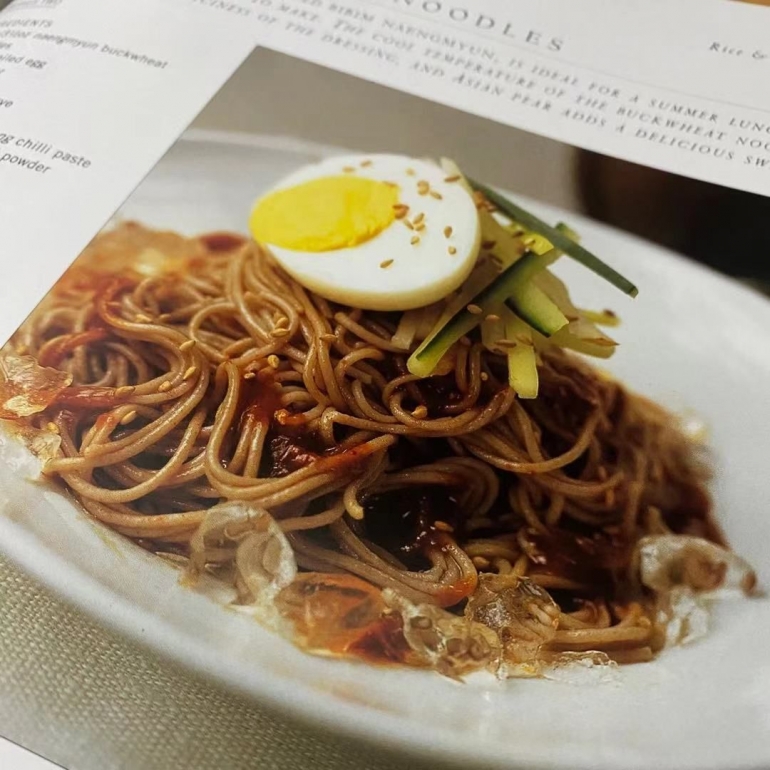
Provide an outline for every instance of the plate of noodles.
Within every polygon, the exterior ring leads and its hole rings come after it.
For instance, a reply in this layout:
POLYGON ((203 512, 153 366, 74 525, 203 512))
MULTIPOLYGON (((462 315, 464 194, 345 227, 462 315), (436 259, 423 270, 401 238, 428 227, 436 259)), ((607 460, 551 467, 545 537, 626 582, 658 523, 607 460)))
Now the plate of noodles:
POLYGON ((770 609, 766 599, 770 436, 770 304, 751 291, 639 239, 488 187, 457 159, 424 160, 379 152, 361 154, 274 138, 190 132, 176 145, 43 300, 0 354, 1 551, 54 590, 112 627, 260 702, 339 731, 465 766, 749 768, 770 764, 770 609))

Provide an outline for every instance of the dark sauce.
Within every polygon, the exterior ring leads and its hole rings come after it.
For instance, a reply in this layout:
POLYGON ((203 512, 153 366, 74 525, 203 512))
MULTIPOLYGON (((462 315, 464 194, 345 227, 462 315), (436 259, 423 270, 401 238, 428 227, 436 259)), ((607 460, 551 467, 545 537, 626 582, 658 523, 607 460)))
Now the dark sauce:
POLYGON ((202 235, 199 239, 208 251, 215 253, 225 253, 233 251, 245 243, 246 239, 240 234, 223 231, 213 232, 202 235))
POLYGON ((311 437, 305 436, 306 441, 301 441, 299 437, 293 437, 280 433, 270 438, 268 444, 268 460, 267 475, 274 477, 282 477, 308 466, 320 459, 321 454, 310 447, 313 442, 311 437))
POLYGON ((82 332, 69 334, 59 337, 45 347, 37 362, 42 366, 55 368, 59 367, 63 360, 78 347, 104 341, 111 335, 105 327, 95 327, 82 332))
POLYGON ((364 504, 365 512, 364 525, 366 537, 387 550, 403 562, 410 569, 423 569, 426 565, 425 555, 433 548, 440 548, 446 542, 447 532, 436 528, 436 521, 444 522, 454 528, 461 522, 462 512, 450 488, 442 486, 425 486, 406 488, 368 496, 364 504))
POLYGON ((620 536, 603 533, 594 533, 590 536, 558 531, 543 533, 530 530, 527 534, 529 556, 532 563, 532 572, 564 578, 587 587, 592 593, 612 596, 621 571, 628 565, 633 546, 620 536))
POLYGON ((711 500, 705 489, 697 484, 681 484, 678 489, 678 503, 665 511, 665 523, 676 533, 701 537, 723 546, 727 546, 727 542, 723 531, 711 514, 711 500))
POLYGON ((74 385, 65 388, 57 395, 53 403, 56 407, 78 411, 82 413, 110 409, 131 399, 130 393, 123 396, 116 395, 115 388, 90 385, 78 386, 74 385))
POLYGON ((425 438, 402 436, 397 443, 390 448, 389 456, 394 466, 400 468, 408 468, 431 463, 446 458, 455 456, 450 444, 444 439, 436 437, 425 438))
POLYGON ((441 416, 451 413, 449 408, 455 406, 465 397, 458 389, 454 374, 429 377, 419 382, 417 387, 430 416, 441 416))
POLYGON ((250 419, 270 427, 273 423, 275 415, 282 407, 280 399, 280 391, 273 379, 267 372, 262 371, 250 379, 242 379, 240 385, 239 398, 236 410, 237 420, 236 425, 240 432, 250 419))
POLYGON ((261 476, 282 477, 315 463, 319 464, 319 471, 335 473, 352 473, 369 455, 371 450, 366 446, 356 446, 346 449, 339 446, 327 447, 316 433, 308 429, 303 416, 299 414, 293 414, 282 406, 280 390, 269 371, 262 370, 254 377, 242 380, 236 414, 225 445, 225 456, 221 459, 224 466, 235 448, 240 432, 251 422, 258 422, 268 428, 268 435, 260 469, 261 476))

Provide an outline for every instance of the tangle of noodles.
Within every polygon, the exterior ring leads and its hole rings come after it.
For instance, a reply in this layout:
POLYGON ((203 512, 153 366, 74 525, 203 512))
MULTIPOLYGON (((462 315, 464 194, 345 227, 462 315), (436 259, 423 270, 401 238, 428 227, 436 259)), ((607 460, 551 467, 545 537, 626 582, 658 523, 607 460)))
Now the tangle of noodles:
POLYGON ((155 551, 189 555, 190 542, 214 504, 237 500, 269 514, 289 540, 299 569, 341 580, 349 575, 416 605, 461 611, 484 575, 522 579, 549 602, 538 618, 555 621, 542 646, 543 655, 596 649, 621 662, 647 661, 662 644, 650 593, 633 589, 634 548, 643 537, 676 533, 722 543, 704 487, 706 473, 693 446, 668 413, 556 347, 539 351, 540 396, 530 401, 519 400, 507 385, 505 359, 486 350, 475 337, 462 339, 439 375, 421 381, 406 372, 407 353, 391 343, 400 316, 329 304, 291 279, 256 245, 223 233, 189 239, 128 224, 98 237, 17 334, 7 350, 67 377, 28 423, 61 436, 60 453, 46 464, 47 475, 60 478, 92 517, 155 551))

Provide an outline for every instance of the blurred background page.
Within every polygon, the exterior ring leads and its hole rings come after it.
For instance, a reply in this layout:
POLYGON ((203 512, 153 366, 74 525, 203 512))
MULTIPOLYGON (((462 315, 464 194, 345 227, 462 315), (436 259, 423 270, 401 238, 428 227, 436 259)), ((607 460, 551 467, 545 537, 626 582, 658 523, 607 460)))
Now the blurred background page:
POLYGON ((770 251, 770 231, 763 225, 770 214, 770 199, 764 197, 690 179, 575 148, 565 144, 481 118, 264 49, 256 50, 200 115, 195 127, 301 138, 362 151, 455 156, 479 178, 508 189, 589 216, 668 247, 726 273, 765 287, 770 283, 770 264, 764 255, 770 251))

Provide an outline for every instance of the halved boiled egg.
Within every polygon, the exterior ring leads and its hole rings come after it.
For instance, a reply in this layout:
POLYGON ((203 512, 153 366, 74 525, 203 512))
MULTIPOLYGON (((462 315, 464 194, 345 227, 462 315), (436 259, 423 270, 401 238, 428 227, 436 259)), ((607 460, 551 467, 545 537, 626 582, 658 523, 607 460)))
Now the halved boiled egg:
POLYGON ((427 305, 445 297, 464 282, 477 260, 481 236, 479 217, 472 196, 455 177, 450 177, 436 164, 399 155, 377 154, 333 157, 295 171, 254 204, 249 223, 253 237, 272 252, 278 262, 299 283, 330 300, 360 308, 375 310, 405 310, 427 305))

